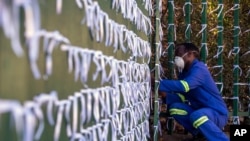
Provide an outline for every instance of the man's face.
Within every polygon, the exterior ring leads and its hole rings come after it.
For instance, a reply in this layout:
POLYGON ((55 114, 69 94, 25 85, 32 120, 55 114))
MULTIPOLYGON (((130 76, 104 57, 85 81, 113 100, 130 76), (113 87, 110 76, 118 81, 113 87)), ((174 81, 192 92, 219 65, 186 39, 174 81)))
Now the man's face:
MULTIPOLYGON (((186 56, 185 53, 185 47, 182 45, 178 46, 177 45, 175 52, 175 56, 177 56, 182 57, 186 56)), ((183 59, 184 59, 185 58, 183 58, 183 59)))
POLYGON ((185 51, 185 47, 182 45, 179 46, 178 45, 175 51, 175 55, 174 60, 175 65, 179 72, 183 72, 182 71, 185 67, 186 61, 185 57, 186 59, 187 53, 185 51))

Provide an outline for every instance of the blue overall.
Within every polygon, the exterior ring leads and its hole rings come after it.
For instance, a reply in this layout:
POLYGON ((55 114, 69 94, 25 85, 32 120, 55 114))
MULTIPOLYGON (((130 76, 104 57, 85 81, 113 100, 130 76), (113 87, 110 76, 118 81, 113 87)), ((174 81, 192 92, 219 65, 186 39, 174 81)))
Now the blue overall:
POLYGON ((166 97, 166 101, 170 115, 179 123, 192 134, 197 135, 200 131, 208 141, 229 141, 229 139, 222 129, 227 123, 228 117, 228 113, 226 105, 209 71, 204 63, 196 59, 192 63, 191 67, 188 71, 184 71, 178 76, 179 80, 161 80, 160 83, 159 90, 167 93, 166 97))

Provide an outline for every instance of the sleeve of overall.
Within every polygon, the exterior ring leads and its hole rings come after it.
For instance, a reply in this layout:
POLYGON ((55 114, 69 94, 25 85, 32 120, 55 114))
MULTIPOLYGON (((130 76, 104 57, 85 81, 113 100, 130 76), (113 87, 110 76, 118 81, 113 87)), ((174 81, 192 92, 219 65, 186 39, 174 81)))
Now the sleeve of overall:
POLYGON ((159 91, 170 92, 184 92, 184 88, 180 81, 181 80, 168 80, 164 79, 166 80, 161 80, 160 83, 159 87, 159 91))
POLYGON ((208 72, 206 71, 205 71, 199 67, 195 67, 191 69, 190 75, 189 75, 185 78, 182 80, 161 80, 160 83, 159 89, 160 91, 171 92, 178 92, 182 93, 183 92, 187 92, 201 85, 202 85, 203 82, 205 78, 203 73, 208 72))
POLYGON ((184 88, 184 92, 187 92, 200 86, 203 85, 206 79, 206 76, 209 76, 208 71, 207 69, 201 66, 196 66, 192 68, 192 70, 188 76, 182 80, 179 81, 182 83, 182 84, 184 88))

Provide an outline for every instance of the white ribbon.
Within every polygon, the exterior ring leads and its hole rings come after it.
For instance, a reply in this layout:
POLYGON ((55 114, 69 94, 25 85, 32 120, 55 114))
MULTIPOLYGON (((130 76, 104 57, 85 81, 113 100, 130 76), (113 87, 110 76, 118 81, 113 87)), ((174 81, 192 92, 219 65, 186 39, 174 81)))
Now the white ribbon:
POLYGON ((222 53, 224 49, 224 45, 220 45, 222 46, 218 46, 217 54, 213 56, 215 57, 213 58, 218 58, 222 53))
MULTIPOLYGON (((20 31, 20 20, 19 22, 20 16, 20 7, 24 7, 25 4, 26 6, 27 1, 21 0, 23 1, 14 0, 10 3, 9 1, 0 1, 0 25, 3 29, 4 35, 8 38, 10 39, 11 43, 12 50, 14 51, 15 55, 17 55, 19 57, 23 56, 24 53, 22 48, 19 35, 20 31)), ((36 2, 38 1, 33 1, 36 2)), ((27 18, 26 16, 25 19, 27 18)), ((39 10, 38 8, 37 10, 39 10)), ((31 20, 30 18, 29 20, 31 20)))
POLYGON ((93 93, 91 93, 93 96, 94 101, 93 108, 94 118, 96 123, 99 123, 100 119, 100 108, 99 101, 98 97, 100 97, 99 94, 100 96, 100 92, 97 88, 97 90, 93 90, 93 93))
POLYGON ((239 54, 240 50, 240 47, 233 47, 233 49, 231 49, 228 55, 229 58, 231 55, 235 55, 239 54))
MULTIPOLYGON (((192 7, 193 6, 191 2, 185 2, 184 6, 183 7, 184 16, 186 16, 186 12, 185 9, 187 5, 190 5, 192 7)), ((193 7, 191 11, 189 14, 192 14, 193 10, 193 7)))
POLYGON ((61 125, 63 116, 63 113, 65 105, 67 105, 69 101, 67 100, 60 100, 62 101, 58 101, 56 104, 58 107, 57 117, 54 133, 54 141, 58 141, 59 139, 61 129, 61 125))
POLYGON ((225 12, 223 16, 224 17, 228 12, 240 9, 240 4, 234 4, 234 6, 225 12))
POLYGON ((216 9, 211 11, 209 14, 213 14, 212 13, 219 10, 217 17, 219 17, 221 15, 224 8, 224 4, 218 4, 217 8, 216 9))
POLYGON ((50 125, 53 126, 55 124, 53 116, 53 105, 55 105, 58 100, 57 93, 56 91, 51 91, 50 94, 45 94, 43 93, 39 95, 34 97, 34 100, 41 108, 42 104, 47 104, 47 118, 50 125))
MULTIPOLYGON (((24 133, 23 140, 28 141, 33 141, 34 139, 35 130, 37 123, 36 119, 32 111, 33 107, 34 109, 35 103, 31 101, 26 101, 24 104, 24 118, 23 116, 25 125, 24 128, 24 133)), ((39 134, 37 137, 39 138, 39 134)))
POLYGON ((92 97, 91 90, 88 90, 87 88, 86 93, 84 93, 87 97, 87 102, 86 100, 87 106, 87 120, 86 118, 87 121, 85 122, 89 123, 92 117, 92 111, 93 111, 91 107, 92 107, 92 97))
POLYGON ((15 125, 16 132, 18 137, 19 137, 19 139, 23 136, 23 132, 24 122, 23 123, 24 110, 20 103, 18 101, 12 100, 4 100, 0 99, 0 114, 3 113, 10 112, 14 121, 15 125))
POLYGON ((62 4, 63 4, 62 0, 56 0, 56 10, 57 14, 61 14, 62 8, 62 4))
POLYGON ((81 92, 77 92, 75 93, 75 97, 80 99, 81 108, 80 117, 81 117, 80 120, 80 130, 84 129, 83 128, 83 126, 86 121, 86 103, 85 98, 82 93, 83 92, 85 91, 83 89, 81 92))
POLYGON ((216 85, 221 85, 220 89, 220 93, 222 93, 223 89, 224 86, 222 82, 216 82, 216 85))
POLYGON ((73 96, 69 96, 67 103, 65 104, 64 115, 66 122, 66 132, 68 137, 71 137, 72 135, 71 119, 71 117, 70 113, 72 102, 71 101, 73 100, 73 96))

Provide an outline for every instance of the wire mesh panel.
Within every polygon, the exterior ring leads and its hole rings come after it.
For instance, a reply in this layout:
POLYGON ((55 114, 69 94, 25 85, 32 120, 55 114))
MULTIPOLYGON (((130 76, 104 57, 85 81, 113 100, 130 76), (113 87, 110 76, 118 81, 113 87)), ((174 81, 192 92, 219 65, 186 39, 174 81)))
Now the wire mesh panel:
POLYGON ((119 0, 78 0, 74 1, 60 0, 53 1, 47 0, 0 0, 0 71, 0 140, 18 140, 22 141, 45 140, 61 141, 66 140, 87 140, 91 141, 106 140, 146 140, 150 137, 149 133, 150 95, 151 91, 149 62, 151 55, 151 47, 148 39, 153 30, 150 18, 153 10, 151 0, 119 0))

